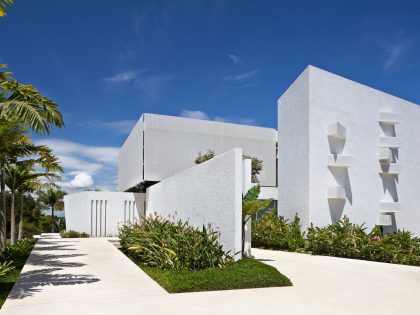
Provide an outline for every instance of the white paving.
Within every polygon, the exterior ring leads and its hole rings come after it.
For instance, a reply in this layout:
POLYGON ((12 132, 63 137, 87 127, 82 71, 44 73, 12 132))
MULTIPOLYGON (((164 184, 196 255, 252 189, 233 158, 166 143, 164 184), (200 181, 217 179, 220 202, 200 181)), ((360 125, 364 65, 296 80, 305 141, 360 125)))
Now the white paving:
POLYGON ((239 290, 176 294, 168 294, 106 240, 102 239, 53 239, 39 241, 22 273, 22 275, 4 306, 0 314, 61 314, 242 314, 382 314, 420 314, 420 268, 328 257, 314 256, 284 252, 253 249, 253 253, 257 258, 277 268, 292 280, 294 287, 239 290))

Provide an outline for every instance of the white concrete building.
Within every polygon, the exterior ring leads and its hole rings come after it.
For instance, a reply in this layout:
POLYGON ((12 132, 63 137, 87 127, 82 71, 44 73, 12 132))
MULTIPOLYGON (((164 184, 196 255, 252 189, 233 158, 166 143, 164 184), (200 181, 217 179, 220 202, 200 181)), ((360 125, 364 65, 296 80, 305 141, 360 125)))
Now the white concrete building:
POLYGON ((214 151, 216 155, 237 147, 242 148, 245 155, 256 157, 263 161, 263 170, 258 176, 258 180, 261 186, 276 187, 276 153, 277 133, 275 129, 187 118, 150 114, 143 114, 123 145, 119 155, 119 191, 127 191, 144 182, 159 182, 194 165, 194 161, 200 151, 204 153, 209 149, 214 151))
POLYGON ((420 192, 420 169, 416 163, 420 158, 420 106, 316 68, 309 66, 278 100, 278 133, 275 129, 144 113, 121 148, 119 159, 119 193, 89 192, 66 196, 65 205, 67 228, 86 232, 93 236, 115 235, 119 224, 155 211, 166 215, 175 210, 180 218, 187 219, 198 226, 205 222, 223 230, 227 237, 222 240, 229 250, 236 253, 238 242, 237 202, 241 194, 251 187, 249 160, 237 162, 237 151, 263 160, 263 171, 257 176, 262 189, 260 197, 278 199, 278 212, 287 218, 300 217, 304 228, 310 225, 325 226, 347 215, 353 223, 364 223, 370 228, 379 223, 387 231, 406 229, 420 235, 420 208, 417 197, 420 192), (203 152, 212 149, 217 155, 213 162, 195 165, 194 161, 199 151, 203 152), (224 192, 234 192, 229 198, 224 192), (213 167, 215 162, 224 166, 213 167), (236 168, 243 170, 240 175, 236 168), (141 192, 136 194, 127 191, 141 192))
POLYGON ((290 219, 297 213, 305 227, 312 223, 316 226, 323 226, 347 215, 352 222, 365 223, 369 228, 379 223, 387 232, 397 229, 406 229, 420 235, 420 168, 418 164, 420 157, 420 106, 311 66, 309 66, 280 98, 278 102, 278 195, 279 213, 290 219))

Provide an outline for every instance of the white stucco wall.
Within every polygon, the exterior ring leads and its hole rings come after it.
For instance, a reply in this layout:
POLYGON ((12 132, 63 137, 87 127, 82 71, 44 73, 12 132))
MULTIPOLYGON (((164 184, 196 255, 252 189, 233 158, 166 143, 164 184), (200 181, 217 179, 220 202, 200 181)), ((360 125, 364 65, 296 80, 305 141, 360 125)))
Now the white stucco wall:
POLYGON ((66 222, 66 229, 75 231, 88 233, 91 237, 118 236, 118 228, 126 222, 134 222, 144 215, 145 194, 134 193, 114 192, 88 191, 64 196, 64 207, 66 222))
POLYGON ((278 101, 278 213, 288 218, 293 218, 297 212, 305 227, 309 222, 309 114, 308 110, 309 94, 309 74, 308 69, 303 72, 282 96, 278 101))
MULTIPOLYGON (((308 200, 309 207, 306 211, 310 222, 322 226, 346 215, 354 222, 361 223, 366 222, 368 227, 372 227, 380 221, 380 215, 392 216, 393 226, 387 226, 385 230, 406 229, 420 234, 420 215, 418 197, 420 190, 420 169, 416 163, 420 158, 420 106, 388 94, 313 67, 308 67, 302 75, 305 79, 296 81, 292 86, 279 100, 279 118, 286 114, 288 118, 283 130, 279 130, 279 197, 283 190, 292 190, 294 194, 308 200), (391 168, 400 170, 399 175, 380 174, 381 166, 379 159, 380 148, 401 141, 401 148, 393 149, 394 163, 391 168), (298 192, 301 180, 294 177, 280 179, 285 175, 280 169, 293 168, 297 164, 309 166, 309 180, 306 186, 308 193, 298 192), (280 148, 280 143, 285 143, 288 136, 293 143, 306 143, 309 154, 290 156, 290 151, 285 147, 280 148), (301 122, 306 125, 302 117, 309 117, 309 133, 294 133, 292 128, 301 122), (338 153, 339 162, 349 167, 328 166, 331 153, 338 153), (379 123, 388 119, 384 116, 395 116, 398 124, 379 123), (305 90, 307 97, 292 94, 293 90, 305 90), (296 109, 295 116, 287 114, 296 109), (327 137, 329 131, 336 135, 327 137), (327 198, 329 192, 335 199, 327 198), (397 136, 391 139, 384 136, 397 136), (389 210, 388 214, 379 211, 389 210)), ((288 198, 290 208, 297 207, 301 201, 288 198)), ((279 198, 279 210, 285 206, 279 198)))
POLYGON ((230 251, 231 256, 235 254, 236 259, 240 258, 241 245, 242 177, 242 150, 236 148, 223 153, 208 161, 185 170, 152 186, 147 189, 147 215, 156 212, 164 216, 177 214, 177 218, 189 221, 193 226, 201 227, 210 223, 214 229, 220 230, 220 242, 226 251, 230 251))

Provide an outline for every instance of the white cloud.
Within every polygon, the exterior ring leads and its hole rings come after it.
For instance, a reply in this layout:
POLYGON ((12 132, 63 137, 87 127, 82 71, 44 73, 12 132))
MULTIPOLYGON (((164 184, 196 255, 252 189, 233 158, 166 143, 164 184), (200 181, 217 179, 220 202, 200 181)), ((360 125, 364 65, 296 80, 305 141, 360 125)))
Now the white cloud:
POLYGON ((86 188, 92 186, 93 186, 94 182, 92 176, 88 174, 84 173, 80 173, 75 176, 74 177, 70 182, 64 182, 60 183, 61 186, 65 188, 86 188))
POLYGON ((118 162, 118 158, 119 147, 93 146, 89 146, 65 140, 59 139, 46 139, 44 140, 36 141, 37 144, 44 144, 52 148, 55 154, 64 156, 75 155, 95 160, 96 161, 104 162, 114 164, 118 162))
POLYGON ((185 109, 181 111, 181 116, 183 117, 197 119, 205 120, 209 120, 209 117, 205 112, 197 110, 185 110, 185 109))
POLYGON ((134 81, 138 76, 138 71, 134 70, 126 70, 128 71, 123 71, 112 76, 104 78, 103 81, 107 82, 108 83, 124 83, 134 81))
POLYGON ((61 139, 54 138, 35 141, 37 145, 43 144, 52 148, 54 154, 58 156, 64 169, 63 180, 60 185, 72 192, 78 191, 85 187, 92 186, 94 182, 98 187, 109 190, 115 190, 117 179, 118 155, 119 147, 97 146, 91 146, 61 139))
POLYGON ((232 123, 248 125, 256 125, 256 123, 255 119, 251 118, 233 117, 226 117, 216 116, 212 117, 206 113, 202 111, 198 110, 189 110, 185 109, 181 111, 181 116, 183 117, 196 119, 207 120, 211 120, 221 122, 232 123))
POLYGON ((110 121, 106 121, 91 120, 79 124, 82 126, 87 127, 91 129, 94 129, 104 131, 110 131, 115 133, 124 135, 125 134, 129 134, 134 127, 137 122, 136 120, 126 120, 110 121))
POLYGON ((233 54, 229 54, 228 56, 231 60, 232 62, 236 64, 241 63, 241 59, 237 56, 233 54))
POLYGON ((389 69, 398 65, 402 60, 404 56, 407 52, 409 48, 411 43, 411 39, 403 39, 397 43, 388 45, 384 45, 384 48, 386 56, 384 64, 384 69, 389 69))
POLYGON ((145 95, 151 98, 156 98, 168 81, 169 81, 173 78, 172 75, 166 74, 156 74, 154 75, 145 75, 135 80, 135 86, 139 88, 145 95))
POLYGON ((152 73, 147 70, 138 71, 140 70, 128 70, 116 74, 112 76, 101 79, 101 81, 106 83, 109 86, 113 86, 117 84, 131 84, 132 87, 137 89, 141 91, 145 96, 152 98, 156 98, 169 81, 173 79, 172 75, 164 73, 152 73))
POLYGON ((258 70, 254 70, 249 72, 233 75, 226 76, 221 80, 225 81, 237 83, 242 83, 246 81, 249 81, 253 79, 260 74, 258 70))

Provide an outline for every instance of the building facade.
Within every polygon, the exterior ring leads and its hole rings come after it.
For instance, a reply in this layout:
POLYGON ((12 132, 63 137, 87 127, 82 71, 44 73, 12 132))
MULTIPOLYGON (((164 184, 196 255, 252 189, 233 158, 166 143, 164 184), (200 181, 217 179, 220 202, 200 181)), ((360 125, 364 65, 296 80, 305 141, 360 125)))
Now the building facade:
POLYGON ((420 208, 419 204, 420 182, 420 169, 417 163, 420 159, 420 106, 311 66, 310 65, 278 100, 278 195, 279 213, 291 219, 297 213, 305 227, 312 223, 316 226, 322 226, 336 221, 346 215, 352 222, 365 223, 370 228, 377 224, 382 225, 385 231, 404 229, 420 234, 420 208))
POLYGON ((276 187, 276 153, 277 133, 275 129, 187 118, 150 114, 143 114, 121 148, 119 156, 119 191, 126 191, 144 182, 159 182, 194 165, 194 161, 200 151, 204 153, 210 149, 217 155, 236 147, 242 148, 245 155, 256 157, 263 161, 263 169, 258 176, 258 180, 261 186, 276 187))
MULTIPOLYGON (((183 176, 192 172, 203 189, 214 189, 214 182, 231 182, 231 172, 218 172, 211 182, 199 175, 206 166, 196 168, 194 161, 200 151, 213 150, 217 156, 235 148, 240 149, 243 154, 263 160, 263 169, 257 179, 262 188, 260 199, 277 199, 278 214, 290 219, 298 215, 304 228, 311 225, 324 226, 347 216, 353 222, 365 225, 370 228, 380 224, 387 233, 403 228, 420 236, 420 207, 417 202, 420 191, 420 167, 416 164, 420 159, 420 106, 314 67, 309 66, 284 93, 278 100, 278 132, 274 129, 179 117, 150 114, 143 114, 121 148, 119 158, 119 192, 108 193, 90 192, 76 197, 66 196, 65 210, 68 228, 87 231, 93 236, 103 236, 107 234, 100 222, 107 216, 106 231, 117 233, 118 222, 127 222, 127 216, 135 220, 154 211, 168 213, 170 204, 178 205, 176 211, 188 219, 193 212, 201 215, 196 222, 207 222, 212 216, 205 216, 209 204, 218 207, 216 194, 204 194, 195 211, 181 200, 171 201, 177 196, 187 196, 191 191, 183 176), (184 183, 177 186, 177 181, 183 179, 184 183)), ((248 165, 242 175, 242 193, 253 185, 250 180, 250 161, 245 160, 242 165, 248 165)), ((236 213, 238 207, 220 210, 236 213)))

